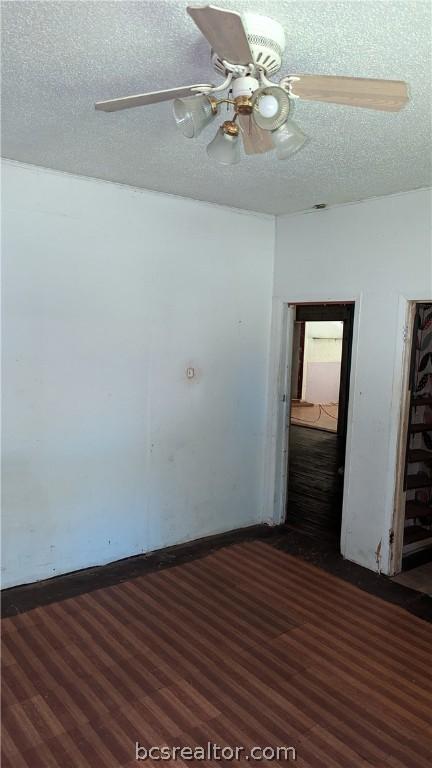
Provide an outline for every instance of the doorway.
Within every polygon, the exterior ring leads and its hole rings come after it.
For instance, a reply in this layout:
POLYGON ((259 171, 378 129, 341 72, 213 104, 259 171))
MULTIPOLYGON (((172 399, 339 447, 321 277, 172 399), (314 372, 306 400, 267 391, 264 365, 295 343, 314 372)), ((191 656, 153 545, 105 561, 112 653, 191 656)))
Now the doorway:
POLYGON ((330 547, 339 549, 342 513, 349 388, 354 311, 354 302, 327 304, 296 304, 292 350, 290 418, 286 507, 286 526, 320 540, 325 539, 330 547))
POLYGON ((395 505, 393 560, 392 572, 397 574, 402 570, 402 576, 397 579, 400 583, 432 593, 432 302, 411 302, 407 321, 407 343, 405 366, 405 379, 403 388, 399 456, 395 505))

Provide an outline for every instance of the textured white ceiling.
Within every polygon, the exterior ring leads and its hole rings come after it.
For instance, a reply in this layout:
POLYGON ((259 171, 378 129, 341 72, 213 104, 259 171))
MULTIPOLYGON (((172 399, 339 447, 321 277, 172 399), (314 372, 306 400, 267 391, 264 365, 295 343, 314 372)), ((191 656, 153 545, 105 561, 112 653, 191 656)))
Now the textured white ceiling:
POLYGON ((170 102, 112 114, 93 111, 94 100, 198 82, 218 82, 218 76, 210 67, 208 45, 185 12, 187 2, 183 0, 21 2, 2 2, 3 38, 2 155, 15 160, 213 202, 276 214, 306 209, 317 203, 340 203, 430 185, 431 73, 431 6, 429 2, 381 0, 300 1, 294 0, 213 0, 218 6, 267 14, 282 23, 286 31, 287 48, 281 73, 306 72, 408 80, 412 98, 408 108, 397 114, 298 101, 295 118, 312 141, 289 161, 279 162, 273 154, 243 158, 239 165, 228 168, 214 165, 204 152, 216 129, 212 125, 196 140, 183 139, 174 126, 170 102))

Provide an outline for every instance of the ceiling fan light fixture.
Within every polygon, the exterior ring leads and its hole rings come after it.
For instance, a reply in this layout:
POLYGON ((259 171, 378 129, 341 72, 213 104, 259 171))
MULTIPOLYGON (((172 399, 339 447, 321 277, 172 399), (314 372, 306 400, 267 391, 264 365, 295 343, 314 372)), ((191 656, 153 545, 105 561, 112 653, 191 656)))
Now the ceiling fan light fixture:
POLYGON ((241 160, 240 149, 239 130, 237 124, 227 120, 218 130, 215 137, 207 147, 207 153, 212 160, 224 165, 232 165, 237 163, 241 160))
POLYGON ((235 113, 229 131, 227 120, 208 147, 208 154, 219 162, 230 165, 240 160, 239 137, 236 132, 240 124, 242 141, 247 155, 263 154, 275 149, 279 158, 289 157, 306 143, 306 138, 300 129, 291 122, 294 99, 398 113, 409 101, 408 83, 400 81, 328 75, 289 73, 281 77, 278 84, 271 79, 280 69, 285 48, 285 32, 279 22, 255 13, 241 13, 210 5, 200 6, 187 6, 187 12, 210 46, 212 67, 224 78, 221 84, 194 84, 130 95, 96 102, 95 108, 108 113, 173 100, 176 125, 186 138, 195 138, 211 122, 222 103, 230 105, 235 113))
POLYGON ((275 131, 285 123, 290 113, 290 99, 286 90, 278 86, 265 86, 255 91, 252 99, 253 113, 253 118, 258 127, 264 130, 275 131))
POLYGON ((293 120, 288 120, 280 127, 272 133, 272 138, 278 159, 283 160, 288 158, 301 149, 307 141, 307 137, 299 127, 293 120))
POLYGON ((175 99, 173 106, 173 112, 175 121, 178 128, 186 138, 196 138, 202 131, 214 118, 217 112, 217 103, 215 99, 205 95, 197 95, 197 96, 175 99))

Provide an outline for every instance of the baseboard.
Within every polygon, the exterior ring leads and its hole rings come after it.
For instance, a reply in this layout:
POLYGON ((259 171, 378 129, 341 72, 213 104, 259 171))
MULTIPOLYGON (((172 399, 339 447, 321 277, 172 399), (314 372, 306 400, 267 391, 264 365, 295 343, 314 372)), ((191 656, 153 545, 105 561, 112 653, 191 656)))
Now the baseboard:
POLYGON ((2 618, 19 614, 35 608, 118 583, 161 568, 167 568, 203 556, 209 552, 234 543, 251 539, 271 537, 279 531, 279 527, 266 524, 259 524, 205 537, 148 553, 130 557, 104 565, 79 570, 34 583, 10 587, 1 591, 1 614, 2 618))

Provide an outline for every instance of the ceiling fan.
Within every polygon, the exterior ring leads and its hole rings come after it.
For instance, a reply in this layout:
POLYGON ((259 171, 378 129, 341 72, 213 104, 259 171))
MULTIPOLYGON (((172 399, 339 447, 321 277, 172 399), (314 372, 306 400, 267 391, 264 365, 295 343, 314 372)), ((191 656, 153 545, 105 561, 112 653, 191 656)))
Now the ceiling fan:
POLYGON ((279 71, 285 47, 284 27, 272 19, 249 12, 242 15, 236 12, 208 5, 200 7, 187 6, 187 12, 211 46, 211 61, 214 69, 225 78, 220 85, 198 84, 101 101, 95 104, 95 109, 110 112, 174 99, 173 111, 176 124, 186 138, 195 138, 218 114, 223 103, 233 110, 231 118, 223 122, 207 149, 209 156, 219 163, 230 165, 240 161, 240 135, 247 154, 260 154, 274 149, 279 159, 286 159, 303 147, 307 138, 300 128, 291 118, 295 99, 311 100, 385 111, 400 111, 408 101, 408 85, 401 81, 304 74, 286 75, 276 83, 269 79, 279 71))

